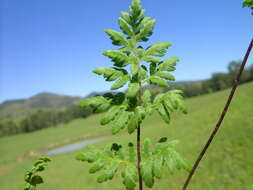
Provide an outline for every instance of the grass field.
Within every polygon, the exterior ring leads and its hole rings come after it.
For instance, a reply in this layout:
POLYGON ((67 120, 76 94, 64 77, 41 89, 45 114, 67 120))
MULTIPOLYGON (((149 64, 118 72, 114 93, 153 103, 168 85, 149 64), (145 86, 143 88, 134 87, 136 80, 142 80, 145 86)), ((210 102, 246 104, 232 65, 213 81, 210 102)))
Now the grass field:
MULTIPOLYGON (((249 83, 239 87, 222 127, 199 167, 188 190, 253 190, 253 83, 249 83)), ((46 129, 29 134, 22 134, 8 137, 0 138, 0 190, 11 190, 18 189, 23 183, 23 176, 27 168, 29 168, 37 157, 49 149, 73 142, 103 136, 110 136, 110 128, 99 126, 99 119, 102 115, 95 115, 86 119, 76 120, 68 124, 53 128, 46 129)), ((142 128, 142 137, 149 137, 153 140, 157 140, 161 136, 167 136, 171 139, 177 139, 181 142, 177 145, 177 150, 192 164, 215 124, 222 109, 229 91, 227 90, 220 92, 188 99, 185 101, 190 112, 186 115, 180 114, 174 114, 171 124, 166 126, 157 114, 151 117, 146 119, 142 128)), ((50 156, 52 160, 46 171, 42 173, 45 183, 37 189, 44 190, 98 190, 122 190, 125 188, 121 184, 121 177, 118 175, 115 180, 100 184, 96 183, 96 174, 88 174, 88 164, 79 162, 74 159, 75 155, 80 151, 68 153, 62 155, 50 156)), ((172 176, 166 173, 161 180, 157 180, 153 189, 158 190, 179 190, 187 174, 185 171, 178 171, 172 176)), ((116 141, 125 145, 130 141, 135 141, 135 135, 130 136, 124 131, 116 137, 112 137, 106 142, 97 143, 97 146, 101 146, 106 143, 116 141)))

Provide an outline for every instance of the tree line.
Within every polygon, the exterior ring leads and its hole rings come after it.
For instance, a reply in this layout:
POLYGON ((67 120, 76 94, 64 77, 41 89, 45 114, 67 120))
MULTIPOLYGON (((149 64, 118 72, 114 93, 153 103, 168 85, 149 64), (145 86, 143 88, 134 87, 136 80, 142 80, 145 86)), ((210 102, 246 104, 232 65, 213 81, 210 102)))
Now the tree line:
POLYGON ((0 121, 0 136, 12 135, 20 133, 27 133, 46 128, 58 126, 59 124, 66 123, 74 119, 88 117, 92 112, 90 108, 83 109, 76 105, 61 111, 49 110, 39 110, 27 117, 21 119, 3 120, 0 121))
MULTIPOLYGON (((40 110, 34 113, 27 117, 20 119, 4 120, 0 120, 0 136, 12 135, 20 133, 27 133, 31 132, 45 128, 58 126, 59 124, 66 123, 74 119, 87 117, 92 114, 93 114, 91 108, 87 108, 83 109, 76 105, 61 111, 49 110, 40 110)), ((214 92, 228 88, 232 86, 234 79, 235 75, 238 71, 240 67, 241 61, 231 61, 228 65, 226 73, 222 72, 213 73, 210 79, 197 81, 183 82, 178 82, 172 83, 170 88, 173 89, 174 88, 183 90, 185 97, 191 97, 214 92)), ((253 64, 244 70, 240 82, 240 84, 251 81, 253 81, 253 64)), ((161 92, 167 91, 168 89, 159 88, 159 87, 148 86, 145 88, 151 88, 153 96, 161 92)), ((99 95, 94 93, 93 93, 93 96, 99 95)))

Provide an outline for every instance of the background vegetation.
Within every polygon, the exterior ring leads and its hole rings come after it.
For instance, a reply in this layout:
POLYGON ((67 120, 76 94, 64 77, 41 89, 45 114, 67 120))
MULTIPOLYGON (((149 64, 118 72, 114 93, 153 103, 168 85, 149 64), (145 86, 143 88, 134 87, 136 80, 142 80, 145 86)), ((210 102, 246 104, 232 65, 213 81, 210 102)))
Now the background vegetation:
MULTIPOLYGON (((221 190, 225 189, 238 190, 253 190, 253 154, 252 150, 253 136, 253 125, 252 121, 253 115, 252 109, 253 95, 253 82, 240 85, 220 131, 210 148, 190 186, 189 190, 202 190, 204 186, 206 190, 221 190)), ((59 127, 46 129, 27 134, 22 134, 0 138, 0 189, 8 190, 17 189, 22 184, 24 172, 30 167, 36 158, 51 149, 72 142, 99 137, 110 136, 110 131, 105 127, 99 126, 99 120, 103 114, 93 115, 85 119, 78 119, 65 124, 58 125, 59 127)), ((170 126, 166 127, 157 114, 144 122, 143 131, 143 137, 150 136, 153 141, 159 136, 167 136, 180 140, 177 148, 188 161, 193 162, 210 133, 219 115, 229 91, 223 91, 191 98, 186 99, 186 103, 190 113, 185 116, 180 118, 181 113, 176 113, 170 126)), ((122 190, 120 175, 115 177, 118 179, 101 185, 95 182, 97 175, 92 175, 88 174, 88 164, 77 162, 74 158, 78 151, 76 152, 52 156, 50 157, 53 161, 49 164, 47 170, 42 173, 45 183, 38 189, 56 190, 54 189, 69 190, 84 189, 94 190, 98 188, 102 190, 108 190, 113 187, 116 190, 122 190)), ((173 177, 168 174, 162 179, 158 181, 154 187, 155 190, 168 189, 179 189, 179 188, 186 176, 186 172, 177 172, 173 177)), ((106 143, 118 141, 124 145, 130 140, 135 139, 134 135, 130 136, 122 131, 118 137, 111 137, 104 142, 98 143, 98 146, 102 146, 106 143)))

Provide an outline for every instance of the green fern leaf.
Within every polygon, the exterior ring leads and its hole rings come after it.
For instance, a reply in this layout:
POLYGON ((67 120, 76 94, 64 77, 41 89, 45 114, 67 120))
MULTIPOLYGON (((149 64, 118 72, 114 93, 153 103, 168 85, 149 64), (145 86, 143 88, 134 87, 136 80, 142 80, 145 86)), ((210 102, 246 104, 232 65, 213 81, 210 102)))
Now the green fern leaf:
POLYGON ((142 58, 144 59, 143 60, 147 62, 154 63, 160 63, 161 61, 155 57, 151 56, 146 56, 142 58))
POLYGON ((99 75, 102 75, 106 80, 107 81, 113 81, 124 75, 124 72, 120 70, 118 70, 111 68, 96 68, 98 69, 94 69, 93 72, 99 75))
POLYGON ((123 184, 124 184, 127 190, 134 190, 136 186, 137 180, 138 180, 136 167, 132 166, 127 166, 129 167, 126 167, 124 171, 122 173, 123 180, 123 184))
POLYGON ((162 87, 168 88, 169 86, 170 85, 166 82, 167 81, 159 77, 151 76, 149 79, 149 83, 155 85, 162 87))
POLYGON ((153 168, 153 164, 152 160, 146 160, 142 162, 141 163, 141 174, 144 182, 147 187, 152 188, 154 184, 153 168))
POLYGON ((168 59, 163 61, 159 66, 158 69, 160 71, 174 71, 175 69, 176 64, 179 60, 179 58, 177 57, 172 57, 168 59))
POLYGON ((168 124, 170 123, 170 115, 166 110, 163 105, 159 105, 157 108, 157 110, 163 120, 168 124))
POLYGON ((131 163, 135 163, 136 161, 136 154, 133 143, 129 143, 128 146, 129 153, 128 156, 128 161, 131 163))
POLYGON ((150 147, 150 140, 147 138, 146 138, 143 143, 143 154, 142 152, 143 158, 149 158, 150 157, 152 153, 150 147))
POLYGON ((162 42, 160 43, 156 43, 151 46, 148 49, 147 47, 146 54, 148 56, 159 56, 157 57, 165 56, 168 48, 169 47, 172 45, 168 42, 162 42))
POLYGON ((140 15, 141 17, 142 7, 140 3, 140 0, 133 0, 131 5, 130 6, 130 12, 132 16, 132 18, 135 22, 139 17, 140 15))
POLYGON ((115 119, 118 114, 121 110, 122 109, 118 106, 112 106, 108 111, 102 118, 100 122, 102 124, 100 125, 105 125, 109 123, 115 119))
POLYGON ((161 179, 163 171, 162 168, 163 170, 163 164, 164 160, 162 156, 158 157, 157 156, 154 160, 153 165, 153 171, 154 175, 157 179, 161 179))
POLYGON ((129 13, 127 12, 122 11, 121 13, 121 17, 130 25, 131 25, 131 19, 129 13))
POLYGON ((168 73, 160 71, 157 72, 153 75, 156 76, 157 76, 164 79, 168 80, 175 81, 175 77, 172 75, 168 73))
POLYGON ((91 166, 91 167, 89 171, 90 173, 94 173, 101 170, 107 163, 105 160, 101 159, 97 161, 91 166))
POLYGON ((119 50, 106 50, 108 51, 104 51, 102 54, 108 57, 113 61, 115 66, 122 67, 123 67, 129 64, 128 61, 128 56, 126 54, 119 50))
POLYGON ((138 83, 129 83, 128 92, 127 90, 126 96, 130 98, 136 97, 136 96, 140 89, 140 87, 138 83))
POLYGON ((131 113, 129 117, 128 128, 128 133, 130 134, 134 132, 138 125, 138 118, 136 114, 132 113, 131 113))
POLYGON ((121 29, 123 33, 129 36, 132 36, 134 33, 131 28, 127 22, 128 21, 123 20, 125 19, 119 18, 118 22, 119 21, 120 30, 121 29))
POLYGON ((139 42, 146 41, 148 40, 147 36, 148 37, 152 35, 154 26, 156 22, 155 20, 150 20, 152 19, 148 20, 144 23, 142 28, 141 28, 139 33, 136 36, 136 40, 139 42))
POLYGON ((135 110, 136 117, 138 118, 139 123, 140 123, 145 119, 146 115, 146 113, 144 107, 140 106, 137 106, 135 110))
POLYGON ((139 65, 137 64, 131 64, 131 70, 132 76, 133 76, 137 74, 139 70, 139 65))
POLYGON ((146 89, 143 94, 142 99, 144 106, 146 106, 150 104, 151 103, 151 99, 152 95, 149 89, 146 89))
POLYGON ((121 110, 117 117, 114 121, 114 122, 112 126, 112 134, 116 134, 117 133, 126 126, 126 125, 128 121, 129 116, 129 112, 122 110, 121 110))
POLYGON ((150 63, 149 72, 150 70, 150 75, 154 75, 156 73, 157 65, 155 62, 151 62, 153 63, 150 63))
POLYGON ((120 76, 118 80, 111 86, 111 90, 116 90, 123 87, 130 79, 131 78, 127 75, 122 75, 124 76, 120 76))
POLYGON ((108 29, 104 31, 109 35, 111 40, 112 40, 112 44, 120 46, 127 46, 128 44, 127 40, 121 32, 118 32, 114 30, 108 29))

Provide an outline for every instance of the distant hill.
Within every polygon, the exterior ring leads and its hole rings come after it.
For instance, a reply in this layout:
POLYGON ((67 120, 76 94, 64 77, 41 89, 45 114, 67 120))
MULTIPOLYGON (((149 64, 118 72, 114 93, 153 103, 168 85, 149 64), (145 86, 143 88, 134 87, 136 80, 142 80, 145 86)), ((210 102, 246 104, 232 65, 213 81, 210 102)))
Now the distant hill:
POLYGON ((80 97, 72 96, 68 96, 51 93, 40 93, 38 94, 33 96, 27 99, 9 100, 4 102, 0 104, 0 119, 6 119, 22 117, 26 116, 34 112, 35 111, 43 109, 58 109, 56 110, 64 109, 70 107, 79 102, 82 98, 80 97))
MULTIPOLYGON (((0 119, 8 119, 24 117, 38 110, 53 109, 58 110, 70 107, 75 104, 79 102, 82 98, 83 97, 62 95, 51 93, 40 93, 38 94, 26 99, 21 99, 4 101, 4 102, 0 104, 0 119)), ((202 80, 197 80, 199 81, 190 81, 172 82, 171 84, 171 88, 176 88, 184 90, 186 92, 189 85, 189 90, 187 90, 193 92, 193 88, 200 88, 202 80)), ((103 91, 99 92, 93 92, 84 97, 87 97, 85 98, 91 97, 97 95, 102 95, 106 93, 113 92, 111 91, 107 91, 101 92, 103 91)), ((158 91, 162 90, 162 88, 148 85, 145 87, 147 88, 151 87, 154 93, 158 90, 158 91)), ((197 94, 194 95, 198 95, 198 92, 197 94)))

